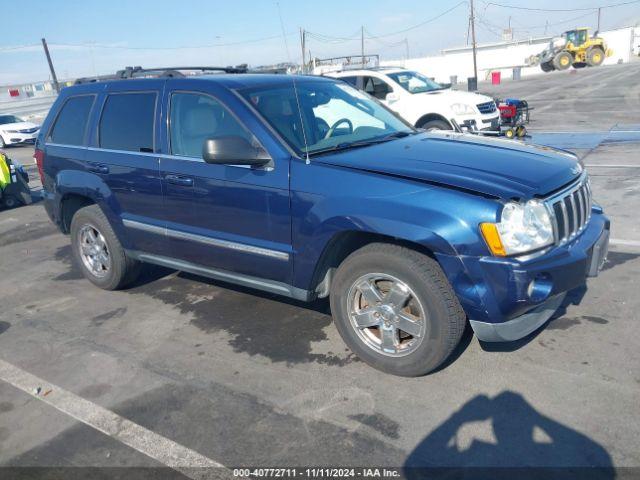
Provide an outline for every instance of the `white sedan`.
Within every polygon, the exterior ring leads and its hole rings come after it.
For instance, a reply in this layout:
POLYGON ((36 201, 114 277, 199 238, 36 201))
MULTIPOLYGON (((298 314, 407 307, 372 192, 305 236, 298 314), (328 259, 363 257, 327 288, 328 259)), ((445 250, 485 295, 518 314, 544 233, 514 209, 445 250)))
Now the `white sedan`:
POLYGON ((14 115, 6 114, 0 114, 0 149, 8 145, 31 143, 35 143, 35 140, 39 132, 40 126, 31 122, 25 121, 14 115))

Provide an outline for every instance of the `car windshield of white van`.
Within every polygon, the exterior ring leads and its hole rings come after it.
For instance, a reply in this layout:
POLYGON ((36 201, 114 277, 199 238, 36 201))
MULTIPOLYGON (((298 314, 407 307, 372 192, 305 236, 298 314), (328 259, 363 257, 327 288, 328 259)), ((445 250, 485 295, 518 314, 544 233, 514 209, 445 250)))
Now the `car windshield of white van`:
POLYGON ((389 77, 409 92, 413 94, 445 89, 445 87, 419 73, 412 71, 400 71, 402 72, 386 73, 389 77))

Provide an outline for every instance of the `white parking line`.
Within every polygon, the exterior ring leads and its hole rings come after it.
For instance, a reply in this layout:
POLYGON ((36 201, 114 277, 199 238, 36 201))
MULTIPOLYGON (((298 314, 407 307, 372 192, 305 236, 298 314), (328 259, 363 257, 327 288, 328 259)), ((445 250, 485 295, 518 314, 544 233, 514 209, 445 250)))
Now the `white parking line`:
POLYGON ((640 165, 622 164, 585 164, 585 167, 590 168, 598 167, 601 168, 640 168, 640 165))
POLYGON ((77 420, 103 433, 153 459, 193 479, 209 478, 211 473, 208 469, 225 467, 221 464, 139 425, 113 412, 35 376, 5 361, 0 359, 0 379, 77 420), (35 394, 34 390, 40 386, 40 394, 35 394))
POLYGON ((632 240, 621 239, 611 238, 610 240, 610 244, 613 245, 629 246, 634 247, 640 247, 640 241, 632 240))
POLYGON ((17 221, 17 218, 13 217, 11 217, 4 219, 0 220, 0 225, 2 224, 9 223, 13 223, 17 221))

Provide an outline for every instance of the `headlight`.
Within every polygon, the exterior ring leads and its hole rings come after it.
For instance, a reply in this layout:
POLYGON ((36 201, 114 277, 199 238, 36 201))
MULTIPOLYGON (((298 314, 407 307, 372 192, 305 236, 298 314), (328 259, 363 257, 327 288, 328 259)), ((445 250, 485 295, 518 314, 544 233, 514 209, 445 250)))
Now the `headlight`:
POLYGON ((18 130, 6 130, 7 133, 18 133, 18 130))
POLYGON ((472 115, 476 113, 473 107, 473 106, 466 104, 461 103, 451 104, 451 108, 454 113, 458 115, 472 115))
POLYGON ((492 253, 497 256, 517 255, 542 248, 553 243, 554 239, 552 222, 548 211, 544 203, 537 200, 532 200, 524 204, 510 202, 505 205, 502 211, 500 222, 496 223, 481 223, 480 228, 483 236, 492 253))

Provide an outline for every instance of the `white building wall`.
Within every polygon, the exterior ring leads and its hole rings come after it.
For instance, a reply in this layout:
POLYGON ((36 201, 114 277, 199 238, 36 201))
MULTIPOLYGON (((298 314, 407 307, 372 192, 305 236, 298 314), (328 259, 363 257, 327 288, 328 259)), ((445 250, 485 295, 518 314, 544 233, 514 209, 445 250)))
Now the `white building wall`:
MULTIPOLYGON (((511 78, 514 67, 521 67, 521 76, 543 73, 539 66, 533 67, 526 67, 526 59, 541 52, 548 44, 550 38, 542 38, 520 43, 503 43, 491 45, 480 45, 477 50, 477 63, 479 80, 489 79, 492 71, 501 71, 502 78, 511 78)), ((418 71, 441 82, 449 83, 451 76, 457 76, 457 82, 466 82, 467 77, 473 77, 473 68, 472 51, 470 47, 466 48, 445 50, 441 54, 406 60, 393 60, 381 61, 382 66, 399 66, 418 71)), ((630 60, 635 35, 633 26, 600 33, 613 53, 611 57, 606 58, 604 64, 626 63, 630 60)))

